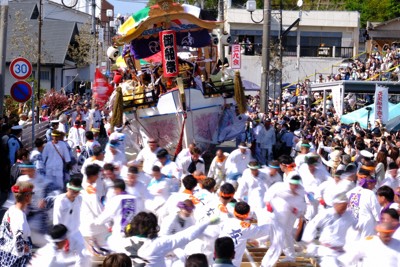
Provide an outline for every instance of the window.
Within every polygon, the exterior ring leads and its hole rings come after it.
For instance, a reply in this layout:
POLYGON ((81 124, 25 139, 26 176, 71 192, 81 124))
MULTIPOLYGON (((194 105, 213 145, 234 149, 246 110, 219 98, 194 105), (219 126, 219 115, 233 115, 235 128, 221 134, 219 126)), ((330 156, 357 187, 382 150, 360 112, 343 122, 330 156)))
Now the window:
POLYGON ((46 81, 50 80, 50 72, 48 71, 40 71, 40 79, 42 80, 46 80, 46 81))

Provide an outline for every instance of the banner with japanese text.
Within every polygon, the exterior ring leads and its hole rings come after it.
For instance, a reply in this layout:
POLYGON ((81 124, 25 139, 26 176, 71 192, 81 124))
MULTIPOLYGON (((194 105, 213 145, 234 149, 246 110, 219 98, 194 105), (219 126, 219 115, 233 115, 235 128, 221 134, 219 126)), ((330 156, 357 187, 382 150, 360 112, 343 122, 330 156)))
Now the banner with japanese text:
POLYGON ((241 45, 239 44, 234 44, 232 45, 231 60, 231 68, 234 69, 240 69, 241 67, 241 45))
POLYGON ((101 72, 99 68, 96 68, 94 82, 92 87, 93 95, 93 100, 94 98, 96 104, 99 104, 99 108, 102 109, 108 100, 112 93, 114 89, 113 86, 110 85, 107 80, 101 72))
POLYGON ((167 30, 159 33, 160 44, 163 61, 162 63, 163 69, 163 76, 166 77, 173 77, 178 75, 179 73, 179 68, 177 52, 176 37, 176 32, 171 30, 167 30))
POLYGON ((375 115, 374 117, 376 121, 376 119, 380 119, 383 124, 387 123, 389 115, 388 104, 388 87, 381 86, 377 84, 376 86, 374 102, 375 108, 375 115))
POLYGON ((342 90, 344 90, 340 87, 341 88, 336 88, 332 90, 332 98, 333 106, 338 117, 339 119, 343 114, 343 107, 342 94, 342 90))

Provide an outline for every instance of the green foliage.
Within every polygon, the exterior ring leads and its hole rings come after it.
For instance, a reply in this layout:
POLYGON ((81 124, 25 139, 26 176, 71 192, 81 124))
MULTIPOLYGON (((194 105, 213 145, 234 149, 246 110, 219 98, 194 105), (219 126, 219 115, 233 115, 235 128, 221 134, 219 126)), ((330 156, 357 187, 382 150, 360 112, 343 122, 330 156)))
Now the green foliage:
POLYGON ((68 55, 76 64, 78 68, 86 67, 95 61, 96 48, 98 44, 97 40, 93 34, 91 34, 91 25, 89 21, 83 24, 79 30, 79 34, 74 36, 75 41, 74 44, 69 46, 68 51, 68 55))

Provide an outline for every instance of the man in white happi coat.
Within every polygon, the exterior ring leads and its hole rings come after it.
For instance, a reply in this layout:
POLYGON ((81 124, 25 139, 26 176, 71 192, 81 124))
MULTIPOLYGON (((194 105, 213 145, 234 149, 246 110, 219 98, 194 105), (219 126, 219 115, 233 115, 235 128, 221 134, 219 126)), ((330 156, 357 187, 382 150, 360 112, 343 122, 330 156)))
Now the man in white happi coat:
POLYGON ((226 165, 227 158, 229 155, 229 153, 224 153, 221 149, 217 149, 216 155, 211 163, 207 177, 210 177, 215 179, 216 183, 216 188, 217 190, 224 181, 225 181, 226 175, 226 169, 225 165, 226 165))
POLYGON ((154 196, 150 194, 147 188, 147 184, 146 186, 142 181, 138 180, 139 172, 138 173, 138 168, 135 166, 129 166, 127 174, 125 178, 126 188, 126 192, 131 195, 135 197, 136 201, 137 211, 140 212, 145 210, 145 204, 144 204, 146 200, 152 200, 154 196))
POLYGON ((273 160, 273 146, 275 145, 276 141, 276 136, 275 129, 272 125, 271 127, 271 122, 272 121, 268 120, 265 123, 265 130, 263 135, 259 136, 259 139, 256 141, 260 143, 261 153, 264 158, 265 156, 265 163, 267 164, 273 160))
MULTIPOLYGON (((166 217, 161 225, 160 230, 160 236, 166 236, 175 234, 184 230, 195 224, 195 221, 192 214, 195 207, 192 201, 188 199, 177 202, 178 212, 171 214, 166 217)), ((183 266, 186 260, 187 256, 193 253, 191 250, 186 251, 185 248, 176 248, 166 256, 166 261, 167 265, 176 267, 183 266)))
POLYGON ((87 166, 89 165, 96 164, 100 166, 101 167, 103 167, 105 163, 104 162, 104 150, 99 146, 97 146, 93 148, 93 155, 85 160, 81 168, 81 172, 83 176, 83 182, 86 182, 86 175, 85 171, 87 166))
POLYGON ((268 188, 268 176, 264 173, 258 170, 262 167, 257 163, 259 162, 253 161, 248 164, 248 168, 243 172, 242 177, 238 179, 238 186, 237 190, 235 194, 235 199, 245 201, 251 204, 255 213, 256 213, 258 220, 262 221, 261 220, 262 216, 260 215, 265 214, 265 203, 264 198, 268 188))
POLYGON ((394 190, 395 190, 400 186, 400 182, 398 174, 398 167, 396 163, 394 162, 392 162, 388 164, 388 170, 385 179, 383 179, 380 185, 380 187, 386 185, 390 187, 394 190))
POLYGON ((300 153, 295 157, 295 161, 296 167, 298 170, 301 166, 303 164, 306 162, 306 157, 307 155, 310 151, 311 145, 307 142, 309 141, 302 141, 300 145, 300 153))
POLYGON ((108 144, 106 150, 104 158, 104 162, 106 163, 110 163, 117 166, 122 166, 126 164, 126 158, 125 154, 123 154, 120 148, 121 144, 116 140, 111 140, 108 144))
POLYGON ((82 263, 78 260, 76 256, 68 247, 69 242, 68 237, 68 229, 62 224, 55 224, 46 236, 48 243, 36 251, 32 259, 28 265, 33 267, 38 266, 65 267, 69 267, 73 266, 78 267, 83 267, 88 265, 82 265, 82 263))
POLYGON ((294 262, 295 260, 294 239, 293 230, 294 224, 297 218, 301 218, 304 214, 306 209, 305 196, 305 192, 303 187, 301 184, 301 176, 295 175, 289 178, 289 182, 282 182, 276 183, 267 191, 266 198, 266 205, 267 209, 270 213, 271 218, 280 226, 275 234, 281 234, 283 239, 283 244, 276 243, 271 245, 271 252, 268 251, 262 262, 262 266, 273 266, 275 263, 271 259, 283 250, 286 257, 283 261, 294 262))
POLYGON ((135 197, 129 194, 125 191, 126 187, 125 182, 121 179, 116 179, 113 181, 114 195, 112 198, 108 200, 102 212, 94 221, 94 225, 99 226, 104 225, 107 223, 112 222, 112 230, 111 235, 107 239, 108 247, 111 249, 118 246, 122 239, 125 235, 125 229, 126 225, 130 223, 135 215, 138 213, 135 197))
POLYGON ((232 261, 235 266, 241 266, 242 258, 246 248, 247 241, 250 239, 254 239, 260 237, 265 236, 270 234, 271 225, 267 224, 261 225, 255 225, 245 220, 249 218, 250 210, 250 206, 245 202, 237 202, 234 209, 234 218, 230 218, 222 222, 220 226, 221 230, 219 236, 222 237, 226 236, 231 237, 234 242, 235 246, 235 256, 232 261))
POLYGON ((104 208, 104 204, 103 204, 107 191, 106 186, 100 178, 101 167, 96 164, 92 164, 87 166, 85 171, 87 178, 82 184, 83 189, 81 194, 82 198, 81 213, 81 218, 85 218, 85 220, 81 220, 80 228, 79 228, 82 234, 86 240, 92 240, 96 246, 105 247, 107 246, 106 238, 108 234, 107 226, 102 225, 100 226, 94 225, 96 218, 100 215, 104 208))
POLYGON ((319 161, 320 156, 315 154, 308 154, 305 158, 305 162, 298 170, 299 174, 302 178, 302 184, 305 190, 306 194, 306 198, 307 208, 305 216, 306 220, 311 220, 316 214, 318 210, 319 202, 317 198, 316 200, 316 195, 319 195, 319 186, 328 179, 331 178, 330 174, 326 170, 326 169, 319 161))
POLYGON ((81 233, 79 229, 81 222, 81 214, 80 214, 82 202, 82 197, 80 196, 80 192, 83 188, 81 186, 82 181, 78 178, 72 178, 67 185, 67 192, 63 194, 57 196, 54 201, 53 214, 53 225, 62 224, 66 226, 69 230, 67 234, 67 237, 69 241, 70 251, 77 254, 77 260, 75 266, 90 266, 90 258, 88 252, 85 247, 85 243, 81 233))
POLYGON ((147 199, 145 203, 146 209, 154 213, 158 213, 160 208, 165 204, 170 195, 168 180, 161 172, 161 168, 157 166, 153 166, 152 171, 151 179, 147 187, 148 191, 154 197, 151 199, 147 199))
POLYGON ((178 162, 177 163, 181 172, 181 178, 186 177, 184 176, 192 174, 196 171, 199 171, 204 174, 205 172, 205 166, 204 159, 201 158, 201 150, 197 147, 195 147, 190 151, 191 155, 182 159, 178 162))
POLYGON ((155 165, 160 167, 161 169, 161 173, 171 180, 169 180, 170 186, 170 191, 173 192, 178 192, 180 185, 181 174, 181 170, 177 164, 171 160, 167 150, 163 148, 158 151, 156 156, 157 156, 158 161, 155 162, 155 165))
POLYGON ((136 165, 143 163, 142 169, 143 171, 149 179, 151 179, 152 173, 152 169, 154 165, 157 161, 157 152, 162 148, 158 146, 158 144, 157 140, 150 138, 152 139, 147 140, 148 146, 142 149, 139 153, 134 161, 130 162, 136 165))
POLYGON ((359 266, 361 260, 362 262, 361 266, 366 267, 386 266, 395 267, 400 266, 400 240, 392 238, 395 229, 391 223, 380 223, 376 228, 377 235, 371 235, 364 238, 350 247, 348 251, 339 259, 343 262, 346 263, 345 266, 359 266))
POLYGON ((376 184, 376 180, 371 176, 369 171, 365 171, 361 168, 357 174, 358 178, 358 185, 347 193, 347 197, 349 198, 349 209, 352 211, 353 215, 357 221, 357 231, 353 238, 357 240, 375 234, 375 227, 379 221, 380 207, 375 194, 372 190, 376 184))
POLYGON ((315 254, 321 258, 320 266, 323 267, 340 266, 344 265, 337 258, 344 253, 344 248, 346 241, 347 229, 356 227, 356 222, 350 211, 347 211, 348 200, 345 194, 338 194, 333 201, 333 207, 324 210, 317 214, 307 225, 303 235, 302 240, 308 243, 308 252, 311 254, 315 254), (314 243, 318 235, 319 245, 314 243))
POLYGON ((267 167, 262 168, 258 171, 265 173, 267 176, 267 186, 269 187, 273 185, 274 183, 278 182, 282 182, 282 177, 280 173, 279 172, 280 168, 279 163, 277 160, 273 160, 269 162, 267 167))
POLYGON ((63 169, 64 165, 69 164, 71 160, 69 151, 65 142, 59 140, 63 136, 58 130, 53 130, 52 134, 52 141, 47 143, 46 144, 43 150, 42 155, 46 171, 46 179, 52 182, 56 187, 60 189, 64 188, 64 173, 63 169))
POLYGON ((242 175, 243 171, 246 169, 249 162, 253 160, 253 158, 251 154, 251 150, 247 147, 246 143, 243 142, 239 144, 238 149, 236 149, 230 153, 230 154, 226 160, 225 166, 226 170, 226 181, 233 184, 235 186, 237 186, 237 181, 238 177, 242 175))
POLYGON ((71 127, 68 134, 68 141, 72 142, 73 146, 73 148, 79 147, 82 148, 85 144, 86 143, 85 130, 81 128, 81 123, 78 119, 77 121, 76 119, 74 127, 71 127))

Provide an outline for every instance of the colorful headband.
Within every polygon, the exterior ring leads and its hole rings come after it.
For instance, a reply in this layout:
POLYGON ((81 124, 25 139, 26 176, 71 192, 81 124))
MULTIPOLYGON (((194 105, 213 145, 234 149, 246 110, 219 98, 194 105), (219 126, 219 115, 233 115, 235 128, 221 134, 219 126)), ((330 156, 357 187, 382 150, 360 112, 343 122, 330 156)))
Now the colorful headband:
POLYGON ((180 201, 179 203, 178 201, 177 207, 181 209, 184 209, 189 212, 193 211, 195 208, 194 206, 189 206, 184 203, 185 202, 180 201))
POLYGON ((67 183, 66 187, 69 189, 76 191, 80 191, 84 189, 82 187, 78 187, 74 186, 69 184, 71 183, 67 183))
POLYGON ((234 193, 229 193, 227 194, 220 191, 220 196, 226 198, 230 198, 234 196, 234 193))
POLYGON ((368 171, 374 171, 375 169, 375 167, 373 166, 366 166, 364 165, 360 168, 368 171))
POLYGON ((241 220, 244 220, 248 218, 249 214, 249 213, 244 214, 240 214, 235 211, 234 212, 234 216, 241 220))
POLYGON ((289 181, 290 184, 299 185, 301 184, 301 180, 291 179, 289 181))
POLYGON ((253 166, 248 164, 247 167, 253 170, 259 169, 262 167, 258 165, 253 166))
POLYGON ((267 166, 274 169, 280 169, 280 167, 279 166, 275 166, 270 164, 267 166))
POLYGON ((311 148, 311 145, 303 143, 302 145, 301 143, 301 147, 311 148))
POLYGON ((378 225, 377 227, 376 225, 376 231, 380 233, 385 233, 390 234, 395 232, 395 231, 393 228, 392 230, 388 229, 384 229, 378 225))
POLYGON ((55 136, 56 137, 61 136, 61 134, 52 132, 51 135, 51 136, 55 136))
POLYGON ((21 191, 19 186, 15 185, 11 187, 11 191, 14 193, 28 193, 33 191, 33 188, 25 188, 21 191))
POLYGON ((22 168, 35 168, 35 165, 31 164, 20 164, 19 167, 22 168))

